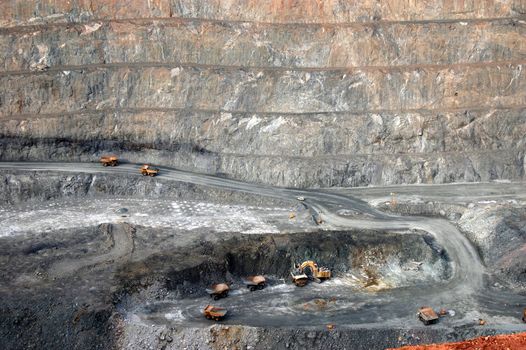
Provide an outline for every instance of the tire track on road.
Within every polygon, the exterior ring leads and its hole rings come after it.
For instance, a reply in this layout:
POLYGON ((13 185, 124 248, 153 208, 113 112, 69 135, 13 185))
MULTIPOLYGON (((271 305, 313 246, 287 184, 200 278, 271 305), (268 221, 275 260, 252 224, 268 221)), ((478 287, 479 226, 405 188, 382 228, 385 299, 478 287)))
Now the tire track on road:
POLYGON ((104 233, 110 235, 112 242, 112 246, 109 252, 104 254, 91 256, 81 259, 76 258, 72 259, 65 259, 53 264, 47 271, 48 277, 54 279, 64 277, 72 274, 84 268, 91 267, 110 262, 117 263, 121 263, 127 261, 134 249, 133 234, 134 230, 132 226, 126 223, 119 223, 117 224, 102 224, 98 229, 104 233))

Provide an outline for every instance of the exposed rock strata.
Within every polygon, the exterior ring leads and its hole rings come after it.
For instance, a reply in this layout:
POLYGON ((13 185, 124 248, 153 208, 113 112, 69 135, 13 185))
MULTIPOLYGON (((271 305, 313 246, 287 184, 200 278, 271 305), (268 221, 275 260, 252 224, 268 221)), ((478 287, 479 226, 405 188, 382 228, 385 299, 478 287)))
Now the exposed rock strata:
POLYGON ((474 19, 492 17, 508 17, 526 13, 526 5, 523 0, 483 0, 479 1, 445 0, 431 2, 407 0, 398 0, 386 2, 367 0, 358 2, 342 0, 319 1, 313 0, 300 1, 296 0, 274 0, 263 3, 257 0, 222 1, 218 0, 156 0, 145 2, 141 0, 134 0, 126 2, 98 0, 83 1, 51 1, 31 0, 18 3, 13 1, 3 3, 0 12, 3 26, 20 25, 53 21, 60 22, 89 20, 95 18, 113 19, 118 18, 170 18, 174 17, 195 18, 205 18, 217 20, 244 20, 278 22, 307 23, 319 22, 330 23, 374 21, 404 21, 462 19, 474 19))
POLYGON ((101 153, 114 152, 131 161, 146 161, 246 180, 286 186, 344 186, 519 179, 525 178, 526 80, 523 71, 526 54, 526 4, 522 0, 413 2, 281 1, 160 1, 123 3, 119 2, 10 2, 0 5, 0 52, 0 153, 0 160, 95 160, 101 153))

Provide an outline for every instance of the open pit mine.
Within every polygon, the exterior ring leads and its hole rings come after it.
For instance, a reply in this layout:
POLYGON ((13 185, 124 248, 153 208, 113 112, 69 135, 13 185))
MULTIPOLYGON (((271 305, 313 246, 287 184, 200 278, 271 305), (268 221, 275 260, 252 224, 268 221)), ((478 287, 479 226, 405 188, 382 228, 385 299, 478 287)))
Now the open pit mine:
POLYGON ((526 349, 526 72, 526 0, 267 0, 0 0, 0 349, 252 349, 425 349, 434 342, 433 349, 526 349))

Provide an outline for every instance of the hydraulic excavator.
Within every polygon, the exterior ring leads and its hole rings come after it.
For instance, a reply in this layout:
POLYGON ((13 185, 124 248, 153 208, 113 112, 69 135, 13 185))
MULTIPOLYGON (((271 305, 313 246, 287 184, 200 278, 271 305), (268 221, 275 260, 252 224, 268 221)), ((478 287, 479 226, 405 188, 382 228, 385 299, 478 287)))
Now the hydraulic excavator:
POLYGON ((328 268, 324 267, 318 267, 317 263, 313 261, 309 260, 310 261, 305 261, 300 265, 296 265, 294 270, 291 273, 292 279, 294 283, 298 286, 305 286, 308 282, 310 280, 320 283, 324 280, 331 278, 331 272, 328 268))

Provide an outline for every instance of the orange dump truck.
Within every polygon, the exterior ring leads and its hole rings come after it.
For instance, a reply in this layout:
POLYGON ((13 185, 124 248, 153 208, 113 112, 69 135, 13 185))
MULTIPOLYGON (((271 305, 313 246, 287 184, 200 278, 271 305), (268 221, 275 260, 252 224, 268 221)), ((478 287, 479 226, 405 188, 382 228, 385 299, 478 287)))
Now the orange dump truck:
POLYGON ((216 300, 227 297, 230 289, 228 285, 225 283, 221 283, 219 284, 215 284, 211 286, 212 287, 206 290, 209 295, 216 300))
POLYGON ((430 307, 424 306, 419 309, 418 316, 420 320, 425 324, 423 325, 428 325, 432 324, 437 323, 439 318, 435 311, 430 307))
POLYGON ((258 275, 254 276, 250 276, 243 279, 243 282, 247 287, 250 291, 254 291, 257 289, 264 289, 266 284, 266 280, 264 276, 258 275))
POLYGON ((207 319, 216 320, 214 321, 219 321, 225 318, 227 311, 225 308, 215 307, 211 305, 207 305, 204 310, 204 314, 207 319))
POLYGON ((118 157, 116 156, 102 156, 100 159, 100 163, 104 166, 117 166, 118 164, 118 157))
POLYGON ((148 164, 144 164, 140 169, 140 173, 144 176, 149 176, 153 177, 157 175, 159 173, 159 169, 155 168, 148 164))

